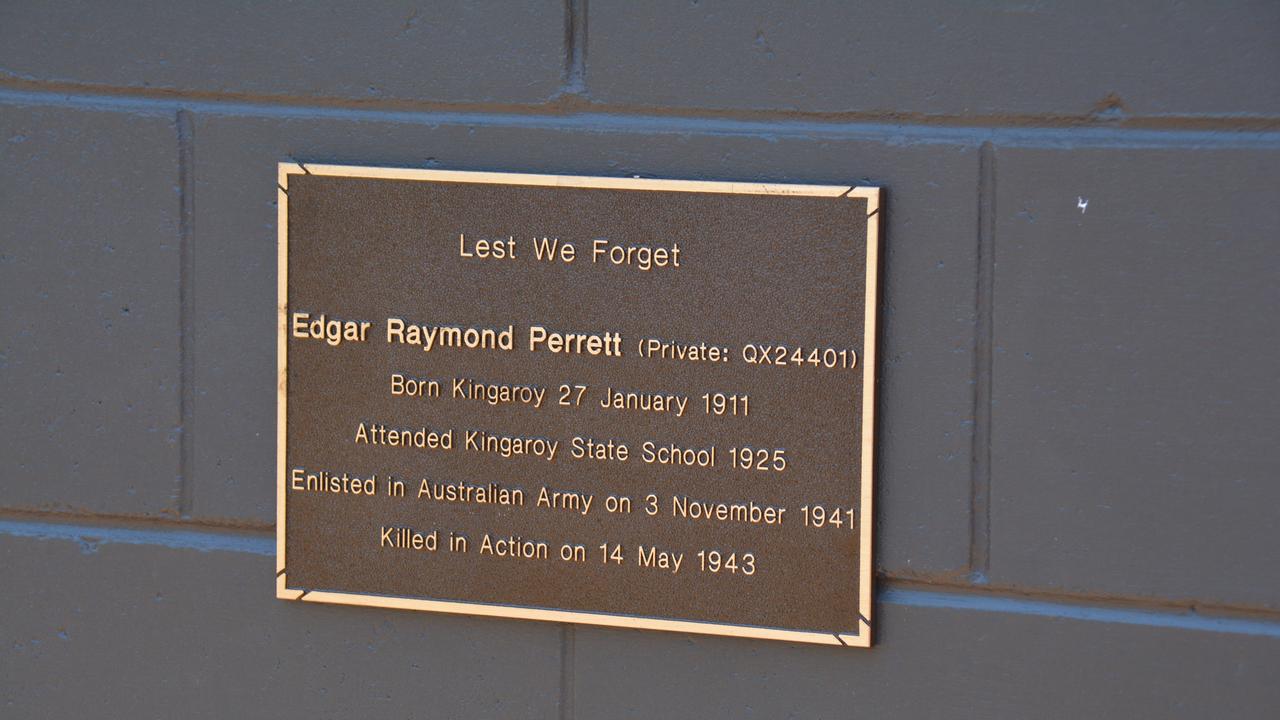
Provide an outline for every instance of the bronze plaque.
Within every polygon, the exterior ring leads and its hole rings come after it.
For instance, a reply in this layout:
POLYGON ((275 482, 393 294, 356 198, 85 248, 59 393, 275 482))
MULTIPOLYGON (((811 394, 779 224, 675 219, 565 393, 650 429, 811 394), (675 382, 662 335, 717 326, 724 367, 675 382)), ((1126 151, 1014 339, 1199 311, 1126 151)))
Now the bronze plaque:
POLYGON ((279 167, 278 598, 859 646, 870 645, 873 430, 879 188, 678 181, 286 164, 279 167))

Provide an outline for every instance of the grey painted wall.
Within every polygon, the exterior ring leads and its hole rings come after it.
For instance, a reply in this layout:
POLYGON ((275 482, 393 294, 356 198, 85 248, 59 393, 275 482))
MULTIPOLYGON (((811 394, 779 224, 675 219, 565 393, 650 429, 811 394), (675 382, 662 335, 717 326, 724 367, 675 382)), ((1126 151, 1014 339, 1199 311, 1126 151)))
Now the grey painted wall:
POLYGON ((0 8, 0 717, 547 717, 1267 717, 1280 706, 1280 324, 1280 6, 1273 2, 892 3, 646 2, 231 3, 9 3, 0 8), (275 162, 287 160, 604 175, 883 184, 887 192, 877 513, 878 643, 871 651, 287 603, 273 599, 275 162))

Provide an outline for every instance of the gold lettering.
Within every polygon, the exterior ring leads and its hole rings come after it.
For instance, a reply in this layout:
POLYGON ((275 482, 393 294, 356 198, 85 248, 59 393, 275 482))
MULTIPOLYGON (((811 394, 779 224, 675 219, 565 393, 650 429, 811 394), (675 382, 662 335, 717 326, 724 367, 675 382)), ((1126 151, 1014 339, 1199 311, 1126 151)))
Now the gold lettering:
POLYGON ((603 261, 616 266, 633 267, 646 273, 656 268, 680 268, 680 248, 677 242, 669 248, 660 246, 656 247, 645 245, 622 245, 612 244, 608 239, 594 239, 592 243, 592 260, 593 264, 603 261))
POLYGON ((558 354, 571 354, 604 355, 610 357, 622 357, 621 334, 614 331, 607 331, 597 334, 571 332, 565 333, 550 331, 539 325, 532 325, 529 331, 529 352, 537 352, 541 350, 558 354))
POLYGON ((329 318, 323 313, 314 318, 309 313, 297 312, 292 315, 291 334, 294 338, 323 340, 332 347, 336 347, 343 342, 366 342, 368 329, 372 323, 361 321, 329 318))
POLYGON ((513 236, 496 239, 480 239, 468 241, 465 234, 459 233, 459 256, 465 258, 490 259, 516 259, 516 242, 513 236))

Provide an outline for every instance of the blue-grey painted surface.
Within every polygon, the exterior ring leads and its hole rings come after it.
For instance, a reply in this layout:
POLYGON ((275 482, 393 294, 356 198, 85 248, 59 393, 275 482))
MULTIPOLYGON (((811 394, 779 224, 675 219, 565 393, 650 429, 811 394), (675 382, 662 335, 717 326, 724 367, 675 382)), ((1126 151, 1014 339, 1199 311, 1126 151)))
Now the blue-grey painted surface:
POLYGON ((126 6, 61 1, 0 7, 0 717, 382 716, 483 718, 1268 717, 1280 703, 1280 581, 1273 551, 1280 534, 1280 419, 1275 410, 1280 327, 1270 316, 1280 300, 1280 16, 1274 3, 991 3, 963 8, 940 4, 662 2, 261 4, 136 2, 126 6), (625 176, 880 184, 887 188, 877 510, 877 645, 870 651, 281 602, 274 599, 275 163, 288 160, 625 176))

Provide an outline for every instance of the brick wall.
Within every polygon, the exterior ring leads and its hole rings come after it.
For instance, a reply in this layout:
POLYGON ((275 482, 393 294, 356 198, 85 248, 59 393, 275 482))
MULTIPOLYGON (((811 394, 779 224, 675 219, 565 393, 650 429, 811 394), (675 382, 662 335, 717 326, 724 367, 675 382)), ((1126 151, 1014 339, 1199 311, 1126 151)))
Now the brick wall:
POLYGON ((0 717, 216 717, 239 716, 548 718, 861 717, 1260 717, 1280 706, 1280 325, 1280 6, 1272 2, 890 3, 661 1, 361 3, 56 2, 0 7, 0 717), (887 191, 877 515, 877 647, 869 651, 280 602, 273 598, 275 294, 275 163, 286 159, 480 170, 884 185, 887 191))

